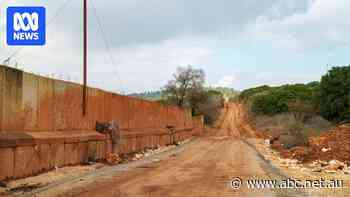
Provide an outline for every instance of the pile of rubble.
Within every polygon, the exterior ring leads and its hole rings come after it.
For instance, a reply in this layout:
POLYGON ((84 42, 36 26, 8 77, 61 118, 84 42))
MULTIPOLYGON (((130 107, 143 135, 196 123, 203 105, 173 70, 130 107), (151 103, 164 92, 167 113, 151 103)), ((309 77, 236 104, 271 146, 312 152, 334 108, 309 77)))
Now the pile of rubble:
MULTIPOLYGON (((139 160, 146 157, 160 153, 165 152, 174 148, 177 146, 184 144, 190 141, 189 139, 186 140, 177 142, 177 143, 173 145, 161 146, 158 145, 157 147, 152 149, 153 148, 148 148, 139 152, 135 153, 131 155, 131 158, 126 158, 122 160, 129 160, 134 161, 139 160)), ((156 158, 155 160, 157 160, 156 158)))
POLYGON ((122 160, 119 156, 119 155, 115 153, 111 153, 107 155, 106 159, 107 163, 111 165, 115 165, 121 163, 122 161, 122 160))
MULTIPOLYGON (((309 172, 316 172, 320 173, 322 172, 327 173, 331 173, 350 174, 350 165, 347 165, 347 163, 334 159, 328 161, 322 160, 316 160, 309 162, 305 162, 301 160, 296 158, 298 155, 293 155, 293 151, 283 150, 277 150, 271 147, 273 146, 266 141, 261 144, 256 144, 256 148, 261 152, 265 159, 270 161, 277 166, 284 168, 297 170, 309 172)), ((294 153, 300 154, 298 156, 306 154, 304 147, 294 147, 294 153)))
POLYGON ((337 160, 343 162, 350 166, 350 125, 342 125, 324 133, 317 137, 313 137, 309 139, 308 146, 301 146, 295 147, 289 150, 284 150, 280 152, 284 157, 297 159, 303 162, 310 162, 318 160, 325 161, 337 160))
MULTIPOLYGON (((144 150, 137 152, 126 154, 119 155, 115 153, 111 153, 107 155, 106 159, 107 163, 111 165, 115 165, 121 163, 126 163, 132 161, 136 161, 149 156, 168 151, 169 150, 174 148, 179 145, 186 143, 190 141, 189 139, 186 140, 177 142, 176 144, 172 145, 162 146, 158 145, 157 147, 153 148, 148 148, 144 150)), ((159 159, 154 159, 155 162, 159 161, 157 160, 159 159)))
POLYGON ((350 174, 350 125, 341 125, 316 137, 310 138, 307 146, 299 146, 289 149, 284 149, 279 143, 271 143, 270 145, 271 140, 265 140, 265 151, 267 159, 274 161, 276 161, 279 166, 289 168, 304 170, 315 172, 337 173, 350 174))
POLYGON ((134 154, 133 158, 131 159, 134 161, 139 160, 145 157, 148 157, 152 155, 167 151, 175 147, 177 145, 170 145, 168 146, 157 146, 157 148, 153 149, 146 149, 138 153, 134 154))
POLYGON ((346 164, 343 162, 336 160, 324 161, 320 160, 316 160, 310 163, 305 164, 300 161, 296 159, 287 159, 279 158, 278 160, 280 168, 281 167, 303 171, 316 172, 322 173, 320 172, 329 173, 330 173, 350 174, 350 167, 346 164))
POLYGON ((343 162, 336 160, 324 161, 320 160, 316 160, 309 164, 313 172, 323 172, 332 173, 341 172, 345 174, 350 174, 350 167, 346 164, 343 162))

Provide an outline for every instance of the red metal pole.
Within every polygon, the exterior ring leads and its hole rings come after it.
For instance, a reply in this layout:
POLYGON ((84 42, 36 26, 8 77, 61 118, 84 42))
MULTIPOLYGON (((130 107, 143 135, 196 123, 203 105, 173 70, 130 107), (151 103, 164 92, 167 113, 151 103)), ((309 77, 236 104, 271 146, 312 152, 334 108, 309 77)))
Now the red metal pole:
POLYGON ((83 116, 87 115, 86 114, 87 95, 87 0, 82 0, 84 1, 83 10, 83 44, 84 42, 83 51, 84 49, 83 56, 83 77, 83 116))

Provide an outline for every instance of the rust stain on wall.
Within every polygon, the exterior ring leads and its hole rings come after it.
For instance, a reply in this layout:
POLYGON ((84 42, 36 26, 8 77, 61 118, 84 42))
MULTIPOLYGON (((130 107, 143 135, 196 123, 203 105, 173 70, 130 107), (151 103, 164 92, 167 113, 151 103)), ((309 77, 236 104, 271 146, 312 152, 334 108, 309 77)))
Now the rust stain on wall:
POLYGON ((130 97, 124 96, 94 88, 88 88, 87 114, 86 118, 82 116, 82 86, 78 84, 57 80, 47 78, 30 74, 11 68, 0 66, 0 90, 1 94, 0 99, 1 104, 0 115, 0 129, 7 132, 34 131, 63 131, 86 130, 94 130, 96 121, 102 122, 113 121, 117 122, 121 129, 126 130, 133 130, 137 129, 146 132, 150 129, 166 128, 168 126, 173 126, 177 128, 193 127, 191 112, 187 109, 180 108, 175 106, 164 106, 158 103, 130 97))
POLYGON ((23 72, 16 69, 5 69, 5 75, 3 97, 3 130, 12 131, 17 131, 22 129, 24 124, 24 119, 23 121, 24 115, 22 110, 21 112, 22 98, 22 88, 23 72))
POLYGON ((37 100, 38 106, 37 110, 38 122, 38 126, 37 130, 42 131, 53 131, 55 130, 54 123, 55 107, 54 96, 55 89, 54 88, 54 80, 43 77, 39 77, 38 80, 38 102, 37 100))

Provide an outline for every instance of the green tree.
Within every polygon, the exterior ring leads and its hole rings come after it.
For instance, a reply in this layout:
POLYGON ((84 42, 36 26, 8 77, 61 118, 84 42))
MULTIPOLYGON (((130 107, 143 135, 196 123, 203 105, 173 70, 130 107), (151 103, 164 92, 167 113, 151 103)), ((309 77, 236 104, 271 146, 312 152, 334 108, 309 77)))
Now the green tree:
POLYGON ((255 92, 254 94, 250 93, 249 99, 251 103, 251 109, 254 113, 259 114, 273 115, 279 113, 290 112, 290 107, 293 107, 294 112, 297 110, 296 107, 301 107, 300 111, 301 110, 305 110, 307 106, 301 106, 300 102, 313 106, 311 108, 313 109, 317 99, 313 98, 317 95, 315 93, 318 87, 316 83, 306 84, 308 85, 303 84, 285 85, 277 87, 266 89, 262 92, 260 91, 256 91, 256 88, 253 89, 253 91, 248 90, 244 92, 255 92), (293 105, 289 106, 288 104, 299 101, 298 105, 293 105))
POLYGON ((322 77, 320 87, 320 112, 323 117, 329 120, 338 122, 345 121, 350 121, 350 66, 346 66, 342 67, 333 67, 327 74, 322 77))

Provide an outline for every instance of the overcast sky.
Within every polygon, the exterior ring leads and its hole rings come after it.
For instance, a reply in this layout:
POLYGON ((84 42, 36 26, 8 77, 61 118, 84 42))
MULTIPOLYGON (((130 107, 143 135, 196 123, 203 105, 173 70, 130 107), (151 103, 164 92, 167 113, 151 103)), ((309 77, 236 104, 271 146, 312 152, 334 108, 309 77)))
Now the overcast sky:
MULTIPOLYGON (((244 0, 240 1, 228 0, 89 0, 89 85, 117 92, 125 91, 126 93, 160 89, 169 80, 178 66, 192 65, 202 69, 206 72, 208 84, 212 86, 225 86, 241 90, 250 87, 264 84, 275 85, 286 83, 296 83, 317 80, 333 65, 350 65, 350 0, 244 0), (93 10, 92 3, 94 3, 101 21, 115 61, 115 65, 111 64, 93 10)), ((82 0, 71 0, 65 8, 47 25, 47 44, 41 47, 24 47, 12 60, 12 66, 17 62, 24 70, 45 75, 49 74, 62 79, 74 81, 82 81, 82 0)), ((48 23, 66 0, 2 0, 0 14, 0 62, 19 48, 6 46, 5 17, 7 6, 30 5, 41 5, 46 7, 48 23)))

